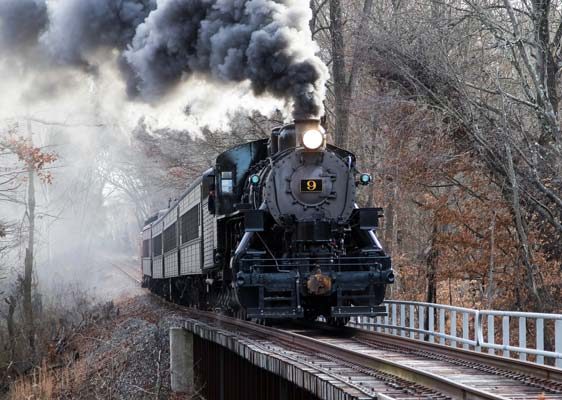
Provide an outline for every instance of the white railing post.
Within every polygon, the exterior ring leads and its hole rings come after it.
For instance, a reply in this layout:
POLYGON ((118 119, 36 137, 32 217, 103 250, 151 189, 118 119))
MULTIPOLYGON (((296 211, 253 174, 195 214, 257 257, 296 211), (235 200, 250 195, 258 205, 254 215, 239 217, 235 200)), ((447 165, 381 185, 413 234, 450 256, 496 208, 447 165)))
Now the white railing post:
MULTIPOLYGON (((519 317, 519 347, 522 348, 527 348, 526 333, 526 318, 524 317, 519 317)), ((522 352, 519 352, 519 359, 524 361, 528 358, 526 357, 526 353, 522 352)))
MULTIPOLYGON (((392 326, 397 326, 397 309, 396 304, 392 304, 392 326)), ((392 334, 395 335, 397 334, 397 331, 394 327, 392 330, 392 334)))
POLYGON ((409 322, 410 332, 409 334, 410 338, 415 338, 415 330, 414 332, 415 326, 415 307, 414 305, 410 305, 409 308, 409 322))
POLYGON ((554 325, 554 348, 557 353, 558 353, 558 357, 555 362, 556 368, 562 368, 562 358, 560 358, 562 354, 562 319, 557 319, 554 325))
POLYGON ((475 346, 474 350, 478 352, 482 352, 481 345, 482 341, 483 343, 483 339, 482 328, 480 318, 479 311, 476 311, 474 315, 474 322, 473 320, 474 327, 474 336, 475 346))
MULTIPOLYGON (((390 316, 390 307, 387 303, 386 306, 386 314, 387 314, 384 318, 384 323, 387 327, 389 325, 389 321, 390 319, 389 314, 390 316)), ((390 331, 388 327, 383 328, 384 332, 388 334, 390 331)))
MULTIPOLYGON (((425 306, 420 305, 418 308, 418 328, 420 331, 425 329, 425 306)), ((425 334, 420 332, 418 335, 418 339, 420 340, 424 340, 425 342, 425 334)))
POLYGON ((406 325, 405 323, 406 319, 406 309, 405 304, 400 304, 400 319, 401 333, 400 335, 404 337, 406 336, 406 330, 404 329, 406 325))
MULTIPOLYGON (((428 329, 430 332, 434 332, 435 331, 434 322, 434 307, 430 306, 428 311, 428 329)), ((434 343, 435 339, 434 335, 430 333, 429 336, 429 342, 434 343)))
POLYGON ((510 341, 509 322, 509 316, 503 316, 502 319, 502 334, 503 338, 502 343, 504 347, 503 354, 504 357, 510 357, 510 351, 505 347, 510 345, 510 341))
MULTIPOLYGON (((535 327, 536 333, 536 350, 544 351, 544 320, 541 318, 537 318, 535 327)), ((544 356, 540 355, 537 355, 536 360, 537 363, 543 365, 544 363, 544 356)))
MULTIPOLYGON (((452 337, 456 337, 457 333, 456 320, 456 312, 454 309, 452 312, 451 310, 450 330, 450 334, 452 337)), ((457 347, 457 341, 455 340, 451 340, 451 346, 453 347, 457 347)))
MULTIPOLYGON (((469 322, 468 318, 469 316, 467 312, 463 312, 463 333, 462 331, 463 339, 467 340, 468 338, 469 340, 469 322)), ((469 347, 468 343, 463 343, 463 349, 469 349, 469 347)))
MULTIPOLYGON (((495 344, 495 339, 494 320, 494 316, 490 314, 487 317, 487 323, 488 333, 487 335, 488 339, 488 344, 493 345, 495 344)), ((496 353, 495 352, 494 348, 490 347, 488 349, 488 353, 493 355, 496 353)))
MULTIPOLYGON (((439 311, 439 333, 443 335, 445 335, 445 311, 442 307, 439 311)), ((443 336, 441 336, 439 340, 440 344, 444 345, 445 343, 445 337, 443 336)))

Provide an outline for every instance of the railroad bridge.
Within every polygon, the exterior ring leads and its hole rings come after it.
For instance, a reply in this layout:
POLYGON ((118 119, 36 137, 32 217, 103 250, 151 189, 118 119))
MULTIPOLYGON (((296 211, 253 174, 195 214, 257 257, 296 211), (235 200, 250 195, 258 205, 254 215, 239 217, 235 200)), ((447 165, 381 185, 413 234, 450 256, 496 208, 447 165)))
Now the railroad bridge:
POLYGON ((171 346, 172 388, 178 391, 198 392, 206 400, 298 399, 562 399, 562 314, 549 314, 471 309, 438 304, 400 301, 386 301, 387 316, 374 318, 355 318, 342 330, 328 327, 321 323, 280 327, 267 327, 210 313, 192 310, 184 326, 171 329, 171 346))

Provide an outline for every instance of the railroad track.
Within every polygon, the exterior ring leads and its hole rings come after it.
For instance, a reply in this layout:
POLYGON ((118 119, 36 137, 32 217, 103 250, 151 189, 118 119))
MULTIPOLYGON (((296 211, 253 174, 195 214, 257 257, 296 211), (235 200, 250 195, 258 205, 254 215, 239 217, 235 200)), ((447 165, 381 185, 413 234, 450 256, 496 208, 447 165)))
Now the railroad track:
MULTIPOLYGON (((562 400, 562 370, 555 368, 437 344, 351 327, 336 329, 320 323, 289 325, 280 329, 268 327, 214 313, 176 306, 192 317, 249 338, 264 351, 277 354, 344 386, 351 388, 358 398, 394 399, 398 400, 421 399, 485 399, 489 400, 520 399, 562 400)), ((140 285, 141 280, 135 276, 136 272, 111 262, 112 266, 140 285)))
POLYGON ((514 399, 562 399, 562 370, 547 366, 542 366, 531 363, 467 350, 452 348, 437 344, 428 343, 406 338, 354 328, 347 328, 337 334, 346 337, 344 341, 334 337, 334 331, 323 327, 324 333, 322 340, 340 345, 346 348, 372 356, 386 358, 402 366, 411 367, 428 371, 466 386, 476 387, 499 398, 514 399))
POLYGON ((331 380, 355 389, 358 398, 405 399, 562 399, 562 371, 554 368, 458 349, 352 328, 337 330, 318 324, 307 326, 290 326, 283 329, 270 328, 220 315, 196 310, 187 311, 198 319, 250 338, 263 349, 300 363, 331 380))
POLYGON ((535 387, 546 392, 551 391, 558 399, 562 399, 562 369, 532 363, 458 348, 453 348, 435 343, 430 343, 402 337, 355 328, 346 327, 345 332, 350 335, 359 343, 385 351, 391 351, 406 355, 411 358, 439 361, 463 368, 468 368, 482 373, 494 375, 500 378, 505 378, 520 381, 531 387, 535 387))
POLYGON ((122 267, 113 262, 110 262, 110 265, 114 268, 118 270, 129 278, 136 282, 139 286, 142 283, 140 278, 134 275, 137 274, 138 276, 138 271, 134 271, 130 268, 126 267, 122 267))

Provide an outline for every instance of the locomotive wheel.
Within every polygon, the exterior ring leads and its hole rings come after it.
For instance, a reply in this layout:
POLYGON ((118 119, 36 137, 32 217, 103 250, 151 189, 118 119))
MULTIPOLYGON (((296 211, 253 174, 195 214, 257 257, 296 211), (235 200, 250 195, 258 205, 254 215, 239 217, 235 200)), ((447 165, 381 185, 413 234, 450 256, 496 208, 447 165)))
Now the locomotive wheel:
POLYGON ((331 317, 327 319, 328 326, 329 325, 338 328, 342 328, 347 325, 350 319, 349 317, 331 317))
POLYGON ((315 310, 313 310, 305 309, 304 318, 305 320, 310 321, 316 321, 319 316, 319 313, 315 310))
POLYGON ((235 318, 239 319, 243 321, 247 321, 248 320, 246 311, 244 308, 240 307, 235 313, 235 318))

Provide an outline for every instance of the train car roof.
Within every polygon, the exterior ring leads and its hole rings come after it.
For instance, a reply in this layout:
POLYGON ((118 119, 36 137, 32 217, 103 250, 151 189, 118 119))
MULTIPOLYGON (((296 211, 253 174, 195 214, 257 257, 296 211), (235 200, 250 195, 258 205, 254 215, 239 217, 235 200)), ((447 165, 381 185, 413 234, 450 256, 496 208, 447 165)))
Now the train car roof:
POLYGON ((163 214, 158 216, 156 220, 146 225, 143 229, 143 231, 156 224, 163 222, 164 218, 173 210, 177 207, 180 202, 195 188, 203 181, 203 177, 207 175, 213 171, 213 168, 210 168, 205 171, 189 184, 185 190, 181 194, 170 206, 163 214))
POLYGON ((242 143, 239 144, 235 146, 231 147, 218 155, 217 157, 217 161, 222 158, 224 158, 227 154, 232 153, 242 148, 250 148, 257 145, 258 146, 264 144, 268 142, 269 138, 261 138, 263 139, 259 139, 242 143))

